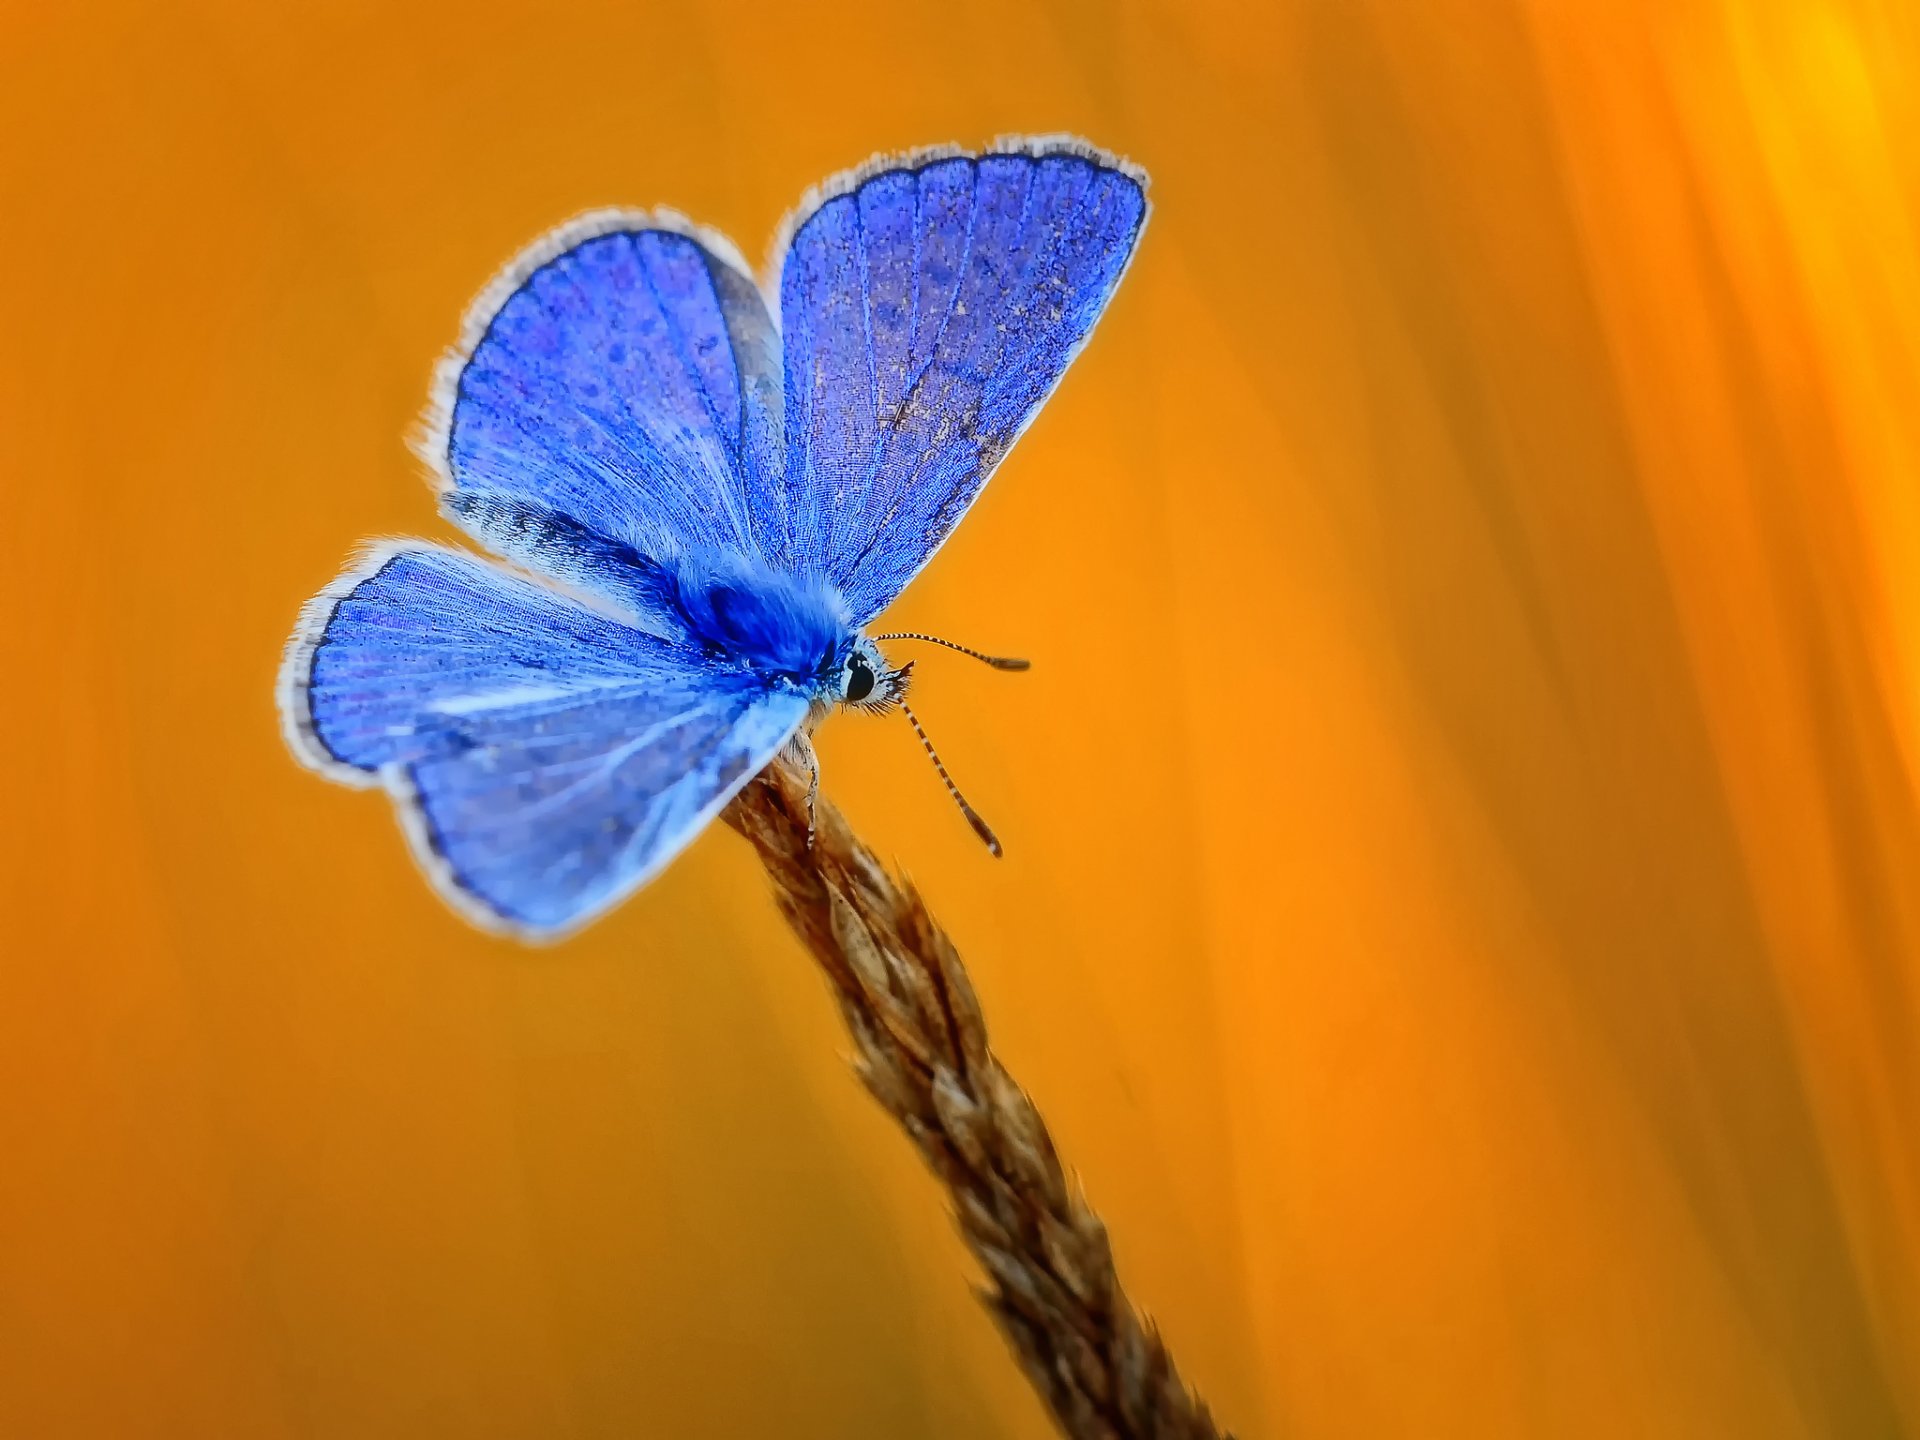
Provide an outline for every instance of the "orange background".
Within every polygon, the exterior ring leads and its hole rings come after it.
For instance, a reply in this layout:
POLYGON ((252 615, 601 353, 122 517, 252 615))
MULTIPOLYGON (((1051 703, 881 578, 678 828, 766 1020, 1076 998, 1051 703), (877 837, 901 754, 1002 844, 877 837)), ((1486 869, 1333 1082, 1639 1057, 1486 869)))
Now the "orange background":
POLYGON ((836 1019, 739 842, 716 831, 635 902, 559 950, 532 954, 464 930, 412 871, 384 801, 324 786, 282 752, 271 699, 277 654, 299 605, 369 533, 445 534, 401 440, 471 292, 523 241, 588 205, 670 203, 760 249, 804 186, 879 149, 1064 127, 1134 156, 1155 176, 1156 221, 1097 340, 957 537, 891 618, 1036 658, 1027 678, 923 658, 917 699, 934 735, 1009 847, 993 864, 948 805, 904 723, 839 717, 822 740, 829 793, 920 881, 969 956, 1004 1055, 1040 1100, 1187 1370, 1244 1437, 1920 1435, 1920 490, 1919 18, 1880 0, 1311 0, 1233 5, 654 5, 35 5, 9 0, 0 35, 0 652, 7 814, 0 867, 0 1433, 19 1437, 1024 1436, 1049 1431, 981 1314, 929 1180, 844 1071, 836 1019))

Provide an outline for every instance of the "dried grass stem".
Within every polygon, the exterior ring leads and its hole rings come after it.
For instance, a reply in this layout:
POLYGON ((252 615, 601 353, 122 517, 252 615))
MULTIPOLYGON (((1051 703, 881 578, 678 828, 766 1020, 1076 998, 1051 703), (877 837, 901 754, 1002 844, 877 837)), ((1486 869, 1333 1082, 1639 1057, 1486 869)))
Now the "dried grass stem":
POLYGON ((772 881, 779 906, 830 981, 854 1041, 856 1070, 877 1101, 905 1130, 949 1194, 960 1231, 988 1278, 980 1294, 1014 1354, 1065 1434, 1076 1440, 1220 1440, 1206 1407, 1182 1381, 1160 1336, 1129 1302, 1117 1277, 1106 1229, 1065 1173, 1039 1111, 992 1054, 981 1009, 958 955, 913 888, 890 874, 829 804, 819 804, 814 845, 807 845, 806 782, 778 763, 750 784, 725 813, 728 823, 753 843, 772 881))

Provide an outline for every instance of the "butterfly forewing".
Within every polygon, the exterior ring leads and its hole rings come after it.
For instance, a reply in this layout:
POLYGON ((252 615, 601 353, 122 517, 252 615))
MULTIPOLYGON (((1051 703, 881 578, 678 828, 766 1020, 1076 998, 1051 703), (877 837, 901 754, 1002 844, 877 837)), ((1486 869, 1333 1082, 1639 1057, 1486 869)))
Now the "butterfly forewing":
POLYGON ((468 346, 449 360, 437 423, 430 426, 426 449, 457 501, 449 509, 480 538, 503 553, 539 562, 511 528, 546 515, 656 558, 691 547, 757 553, 766 537, 784 526, 772 480, 780 471, 778 339, 754 282, 718 251, 723 242, 617 215, 588 217, 551 235, 510 268, 475 308, 468 346))
POLYGON ((892 601, 937 549, 1088 338, 1130 259, 1148 208, 1137 174, 1083 146, 1051 152, 956 156, 862 173, 800 219, 782 265, 779 293, 785 344, 787 463, 784 487, 796 561, 833 581, 862 625, 892 601))

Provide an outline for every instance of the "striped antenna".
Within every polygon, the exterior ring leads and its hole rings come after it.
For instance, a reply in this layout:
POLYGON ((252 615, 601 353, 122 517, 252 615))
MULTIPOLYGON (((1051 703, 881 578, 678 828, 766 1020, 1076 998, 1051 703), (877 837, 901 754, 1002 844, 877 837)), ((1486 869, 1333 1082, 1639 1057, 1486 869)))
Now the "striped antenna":
POLYGON ((1030 667, 1030 662, 1024 659, 992 656, 966 646, 942 638, 919 632, 895 632, 872 637, 878 641, 884 641, 904 639, 932 643, 969 656, 1002 671, 1027 671, 1030 667))
POLYGON ((954 801, 975 831, 995 858, 1000 858, 1003 853, 1000 843, 991 829, 965 798, 951 777, 918 719, 902 698, 898 703, 911 724, 954 801))

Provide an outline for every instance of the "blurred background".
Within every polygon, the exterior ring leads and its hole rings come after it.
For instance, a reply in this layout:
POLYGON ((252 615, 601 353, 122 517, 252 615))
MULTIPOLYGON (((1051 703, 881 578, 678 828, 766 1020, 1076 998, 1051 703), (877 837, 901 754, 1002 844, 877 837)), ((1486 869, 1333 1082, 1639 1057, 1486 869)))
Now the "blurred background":
POLYGON ((1891 0, 1251 0, 1245 4, 609 4, 6 4, 0 32, 0 755, 0 1432, 17 1437, 1029 1437, 1049 1428, 971 1297, 964 1258, 915 1159, 845 1072, 837 1017, 739 841, 716 830, 635 901, 562 948, 530 953, 465 930, 414 874, 385 801, 323 785, 282 751, 272 681, 294 614, 365 535, 446 534, 402 440, 468 298, 517 246, 583 207, 667 203, 729 232, 755 257, 804 187, 881 149, 1070 128, 1149 167, 1158 213, 1098 338, 950 545, 889 618, 1036 660, 1029 677, 924 656, 916 701, 1009 852, 992 863, 951 808, 904 722, 842 716, 822 736, 828 793, 921 883, 968 957, 1007 1062, 1037 1096, 1185 1369, 1243 1436, 1874 1437, 1920 1434, 1920 491, 1919 13, 1891 0))

